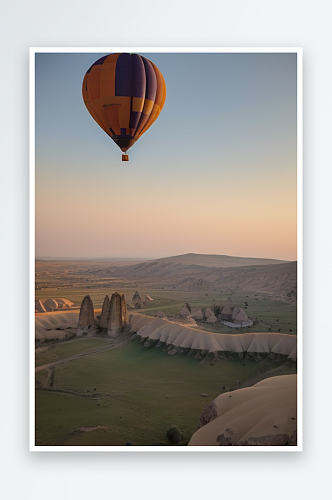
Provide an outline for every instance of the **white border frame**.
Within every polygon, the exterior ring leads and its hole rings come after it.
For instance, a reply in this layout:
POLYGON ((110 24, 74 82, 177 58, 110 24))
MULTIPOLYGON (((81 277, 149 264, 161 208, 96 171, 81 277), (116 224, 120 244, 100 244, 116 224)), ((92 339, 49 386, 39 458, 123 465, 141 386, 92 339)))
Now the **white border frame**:
POLYGON ((98 451, 107 452, 160 452, 248 452, 266 451, 281 452, 294 452, 303 451, 303 52, 302 47, 136 47, 30 47, 29 76, 29 393, 29 451, 56 452, 98 451), (270 446, 244 447, 190 446, 185 447, 145 446, 35 446, 35 316, 34 312, 35 288, 35 53, 101 53, 124 52, 147 53, 297 53, 297 59, 297 263, 297 349, 298 353, 297 362, 298 369, 297 388, 297 416, 298 426, 297 447, 282 446, 278 447, 270 446))

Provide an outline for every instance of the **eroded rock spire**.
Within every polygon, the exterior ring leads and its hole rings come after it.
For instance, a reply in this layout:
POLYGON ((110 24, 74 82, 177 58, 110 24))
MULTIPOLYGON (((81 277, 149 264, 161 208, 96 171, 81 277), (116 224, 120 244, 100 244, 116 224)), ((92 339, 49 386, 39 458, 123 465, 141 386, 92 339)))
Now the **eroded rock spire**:
POLYGON ((125 299, 124 294, 120 295, 117 291, 112 296, 110 302, 109 315, 108 317, 107 330, 108 335, 114 337, 121 333, 127 324, 127 311, 125 299))
POLYGON ((110 301, 108 295, 106 295, 103 303, 102 310, 99 322, 99 328, 102 329, 107 329, 108 325, 108 319, 110 311, 110 301))
POLYGON ((138 309, 142 308, 142 306, 143 302, 141 297, 138 291, 136 291, 132 299, 132 303, 136 309, 138 309))
POLYGON ((94 321, 94 312, 93 303, 91 298, 88 294, 83 298, 80 310, 78 323, 78 327, 84 328, 93 325, 94 321))

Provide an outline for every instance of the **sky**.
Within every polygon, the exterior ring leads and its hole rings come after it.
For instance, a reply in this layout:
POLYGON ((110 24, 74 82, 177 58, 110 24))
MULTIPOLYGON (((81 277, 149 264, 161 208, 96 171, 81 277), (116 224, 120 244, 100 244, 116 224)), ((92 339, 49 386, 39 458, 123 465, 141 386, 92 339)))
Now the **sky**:
POLYGON ((35 94, 36 257, 123 258, 155 258, 188 253, 214 254, 296 260, 297 152, 296 53, 140 53, 156 64, 164 76, 167 90, 166 102, 157 120, 129 151, 129 162, 121 162, 121 151, 90 116, 83 102, 81 88, 85 71, 105 53, 36 53, 35 94))

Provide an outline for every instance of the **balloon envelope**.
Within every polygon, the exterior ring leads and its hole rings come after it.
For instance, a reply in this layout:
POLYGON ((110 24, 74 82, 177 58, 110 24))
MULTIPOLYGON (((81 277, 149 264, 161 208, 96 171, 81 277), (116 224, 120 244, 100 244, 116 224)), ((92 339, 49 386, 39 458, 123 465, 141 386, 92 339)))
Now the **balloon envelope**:
POLYGON ((85 74, 82 87, 83 100, 90 114, 100 126, 113 140, 120 148, 125 153, 144 133, 154 122, 160 114, 166 99, 166 87, 164 79, 161 73, 154 63, 137 54, 121 53, 106 55, 95 62, 85 74))

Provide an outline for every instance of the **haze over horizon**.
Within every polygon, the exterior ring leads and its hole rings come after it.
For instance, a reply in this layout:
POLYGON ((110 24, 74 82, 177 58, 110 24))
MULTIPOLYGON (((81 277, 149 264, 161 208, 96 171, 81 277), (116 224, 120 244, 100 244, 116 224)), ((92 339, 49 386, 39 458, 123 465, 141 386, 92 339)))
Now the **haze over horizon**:
POLYGON ((117 261, 126 260, 130 261, 141 260, 145 260, 150 261, 164 259, 169 259, 181 257, 192 256, 202 257, 206 256, 215 257, 221 257, 234 258, 245 259, 249 258, 256 259, 267 259, 280 261, 287 262, 293 262, 285 259, 276 259, 272 257, 261 257, 263 256, 256 257, 245 255, 247 256, 239 256, 220 254, 199 254, 191 252, 186 253, 177 255, 164 255, 156 257, 129 256, 125 257, 117 256, 56 256, 38 256, 36 255, 35 259, 38 260, 98 260, 119 260, 117 261))
POLYGON ((202 254, 217 254, 296 261, 297 217, 297 159, 296 54, 288 53, 190 53, 156 53, 142 54, 156 64, 165 77, 167 91, 166 103, 156 122, 129 151, 130 163, 121 163, 121 151, 91 118, 82 100, 81 87, 84 74, 93 62, 105 54, 93 53, 38 53, 36 57, 36 255, 57 257, 103 258, 110 253, 118 258, 141 258, 152 259, 191 252, 202 254))

